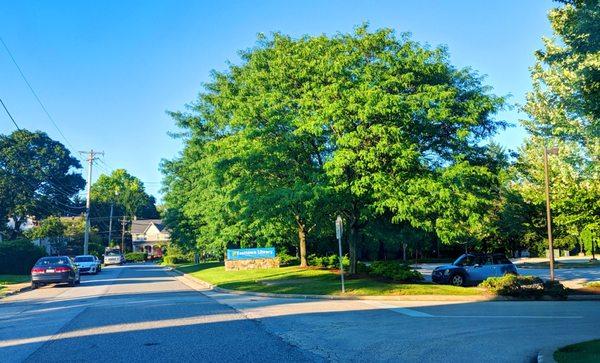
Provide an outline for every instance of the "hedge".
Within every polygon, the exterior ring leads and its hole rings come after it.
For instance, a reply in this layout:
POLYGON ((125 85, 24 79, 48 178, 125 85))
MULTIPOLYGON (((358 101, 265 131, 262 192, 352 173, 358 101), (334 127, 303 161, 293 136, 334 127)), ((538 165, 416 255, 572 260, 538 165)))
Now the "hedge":
POLYGON ((5 274, 26 275, 30 274, 31 269, 38 259, 45 256, 46 252, 44 248, 35 245, 28 240, 23 239, 19 240, 7 241, 0 242, 0 274, 5 274))
POLYGON ((125 257, 126 261, 137 262, 144 262, 147 258, 147 253, 145 252, 131 252, 126 254, 125 253, 125 257))
POLYGON ((497 295, 536 299, 546 296, 559 299, 566 299, 568 291, 559 281, 543 281, 541 278, 533 276, 519 276, 508 274, 502 277, 491 277, 482 282, 479 286, 487 289, 490 292, 497 295))
POLYGON ((385 280, 397 282, 418 282, 424 279, 421 273, 411 269, 408 265, 395 261, 376 261, 371 264, 369 275, 385 280))

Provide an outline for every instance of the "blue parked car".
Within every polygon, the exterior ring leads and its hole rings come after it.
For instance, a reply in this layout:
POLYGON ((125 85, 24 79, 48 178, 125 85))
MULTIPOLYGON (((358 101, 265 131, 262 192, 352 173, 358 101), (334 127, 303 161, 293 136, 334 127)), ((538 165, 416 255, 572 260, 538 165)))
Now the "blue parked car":
POLYGON ((436 267, 432 273, 432 282, 450 284, 457 286, 461 286, 478 283, 490 277, 499 277, 508 274, 518 275, 517 269, 513 263, 503 254, 464 254, 450 265, 436 267))

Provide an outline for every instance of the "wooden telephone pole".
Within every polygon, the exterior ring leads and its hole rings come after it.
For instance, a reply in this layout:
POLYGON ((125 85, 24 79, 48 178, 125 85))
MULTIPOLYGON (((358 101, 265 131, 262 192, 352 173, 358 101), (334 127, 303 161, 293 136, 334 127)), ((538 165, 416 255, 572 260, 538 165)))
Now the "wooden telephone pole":
POLYGON ((97 152, 92 149, 88 152, 84 151, 80 151, 81 154, 87 154, 88 167, 88 171, 86 191, 86 203, 85 224, 84 245, 83 252, 84 256, 88 254, 89 244, 90 222, 90 206, 91 204, 90 199, 90 195, 92 178, 92 174, 93 162, 98 159, 98 155, 104 155, 104 152, 97 152))
POLYGON ((124 216, 121 220, 122 229, 121 242, 121 253, 125 253, 124 239, 125 235, 125 228, 127 224, 128 221, 127 220, 124 216))

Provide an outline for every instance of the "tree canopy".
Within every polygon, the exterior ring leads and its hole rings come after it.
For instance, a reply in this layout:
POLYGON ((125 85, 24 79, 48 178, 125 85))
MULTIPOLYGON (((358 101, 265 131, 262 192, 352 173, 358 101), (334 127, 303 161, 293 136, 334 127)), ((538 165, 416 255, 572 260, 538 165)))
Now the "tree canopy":
POLYGON ((167 216, 172 227, 195 228, 180 235, 195 235, 194 242, 218 241, 218 245, 285 245, 292 230, 296 230, 301 261, 306 257, 306 240, 332 238, 334 217, 338 212, 345 217, 349 231, 349 249, 353 270, 357 257, 357 246, 364 239, 360 232, 375 220, 390 218, 397 223, 407 221, 413 228, 435 232, 444 243, 452 243, 464 236, 484 238, 483 226, 495 177, 491 169, 492 160, 481 156, 488 148, 481 143, 506 124, 492 117, 504 105, 504 99, 493 95, 476 72, 451 66, 446 49, 425 47, 388 29, 370 31, 363 25, 350 34, 293 38, 278 33, 270 37, 260 36, 255 47, 241 53, 242 65, 231 65, 226 72, 214 72, 213 79, 187 111, 171 113, 183 132, 184 150, 180 158, 164 163, 167 216), (424 201, 416 204, 407 201, 417 192, 429 201, 436 199, 435 207, 424 201), (432 186, 440 189, 443 198, 429 193, 432 186), (461 231, 456 236, 451 233, 450 225, 461 231))
MULTIPOLYGON (((79 172, 81 165, 61 143, 50 138, 44 133, 39 131, 33 132, 25 130, 18 130, 9 135, 0 135, 0 214, 5 221, 10 218, 15 222, 8 232, 9 238, 15 238, 20 232, 20 226, 29 216, 41 219, 51 215, 71 215, 81 213, 73 201, 86 184, 79 172)), ((0 223, 0 230, 7 228, 5 223, 0 223)))

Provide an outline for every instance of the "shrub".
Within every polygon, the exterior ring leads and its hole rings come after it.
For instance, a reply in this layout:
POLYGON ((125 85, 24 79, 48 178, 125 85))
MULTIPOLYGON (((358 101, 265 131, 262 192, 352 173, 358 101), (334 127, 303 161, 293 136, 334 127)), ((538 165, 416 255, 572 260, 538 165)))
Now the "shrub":
POLYGON ((137 262, 144 262, 147 258, 147 253, 145 252, 131 252, 126 254, 125 253, 125 257, 126 261, 137 262))
POLYGON ((173 255, 168 255, 163 257, 163 263, 169 265, 187 263, 193 262, 193 258, 192 260, 188 259, 186 256, 180 255, 171 256, 173 255))
POLYGON ((168 265, 186 263, 190 263, 194 262, 194 252, 192 251, 185 253, 182 249, 172 243, 167 249, 167 253, 163 257, 163 263, 168 265))
POLYGON ((288 254, 284 252, 280 252, 277 256, 279 259, 281 265, 294 265, 299 264, 299 259, 296 257, 288 254))
MULTIPOLYGON (((334 255, 319 257, 313 254, 308 256, 308 265, 324 268, 335 269, 339 268, 339 255, 334 255)), ((348 256, 345 255, 342 260, 342 263, 345 269, 349 268, 350 262, 348 256)))
POLYGON ((38 259, 46 255, 46 252, 44 248, 36 246, 29 241, 30 240, 23 240, 6 241, 0 242, 0 274, 8 274, 25 275, 29 274, 32 267, 38 259))
POLYGON ((369 274, 371 270, 370 266, 367 265, 361 262, 357 262, 356 271, 357 274, 369 274))
POLYGON ((508 274, 502 277, 491 277, 482 282, 480 286, 497 295, 538 299, 545 295, 550 297, 564 299, 567 295, 567 290, 559 281, 552 281, 544 282, 541 278, 533 276, 519 276, 508 274))
POLYGON ((374 261, 370 268, 370 275, 383 279, 398 282, 415 282, 422 281, 423 277, 421 273, 411 269, 408 265, 400 263, 396 261, 374 261))

